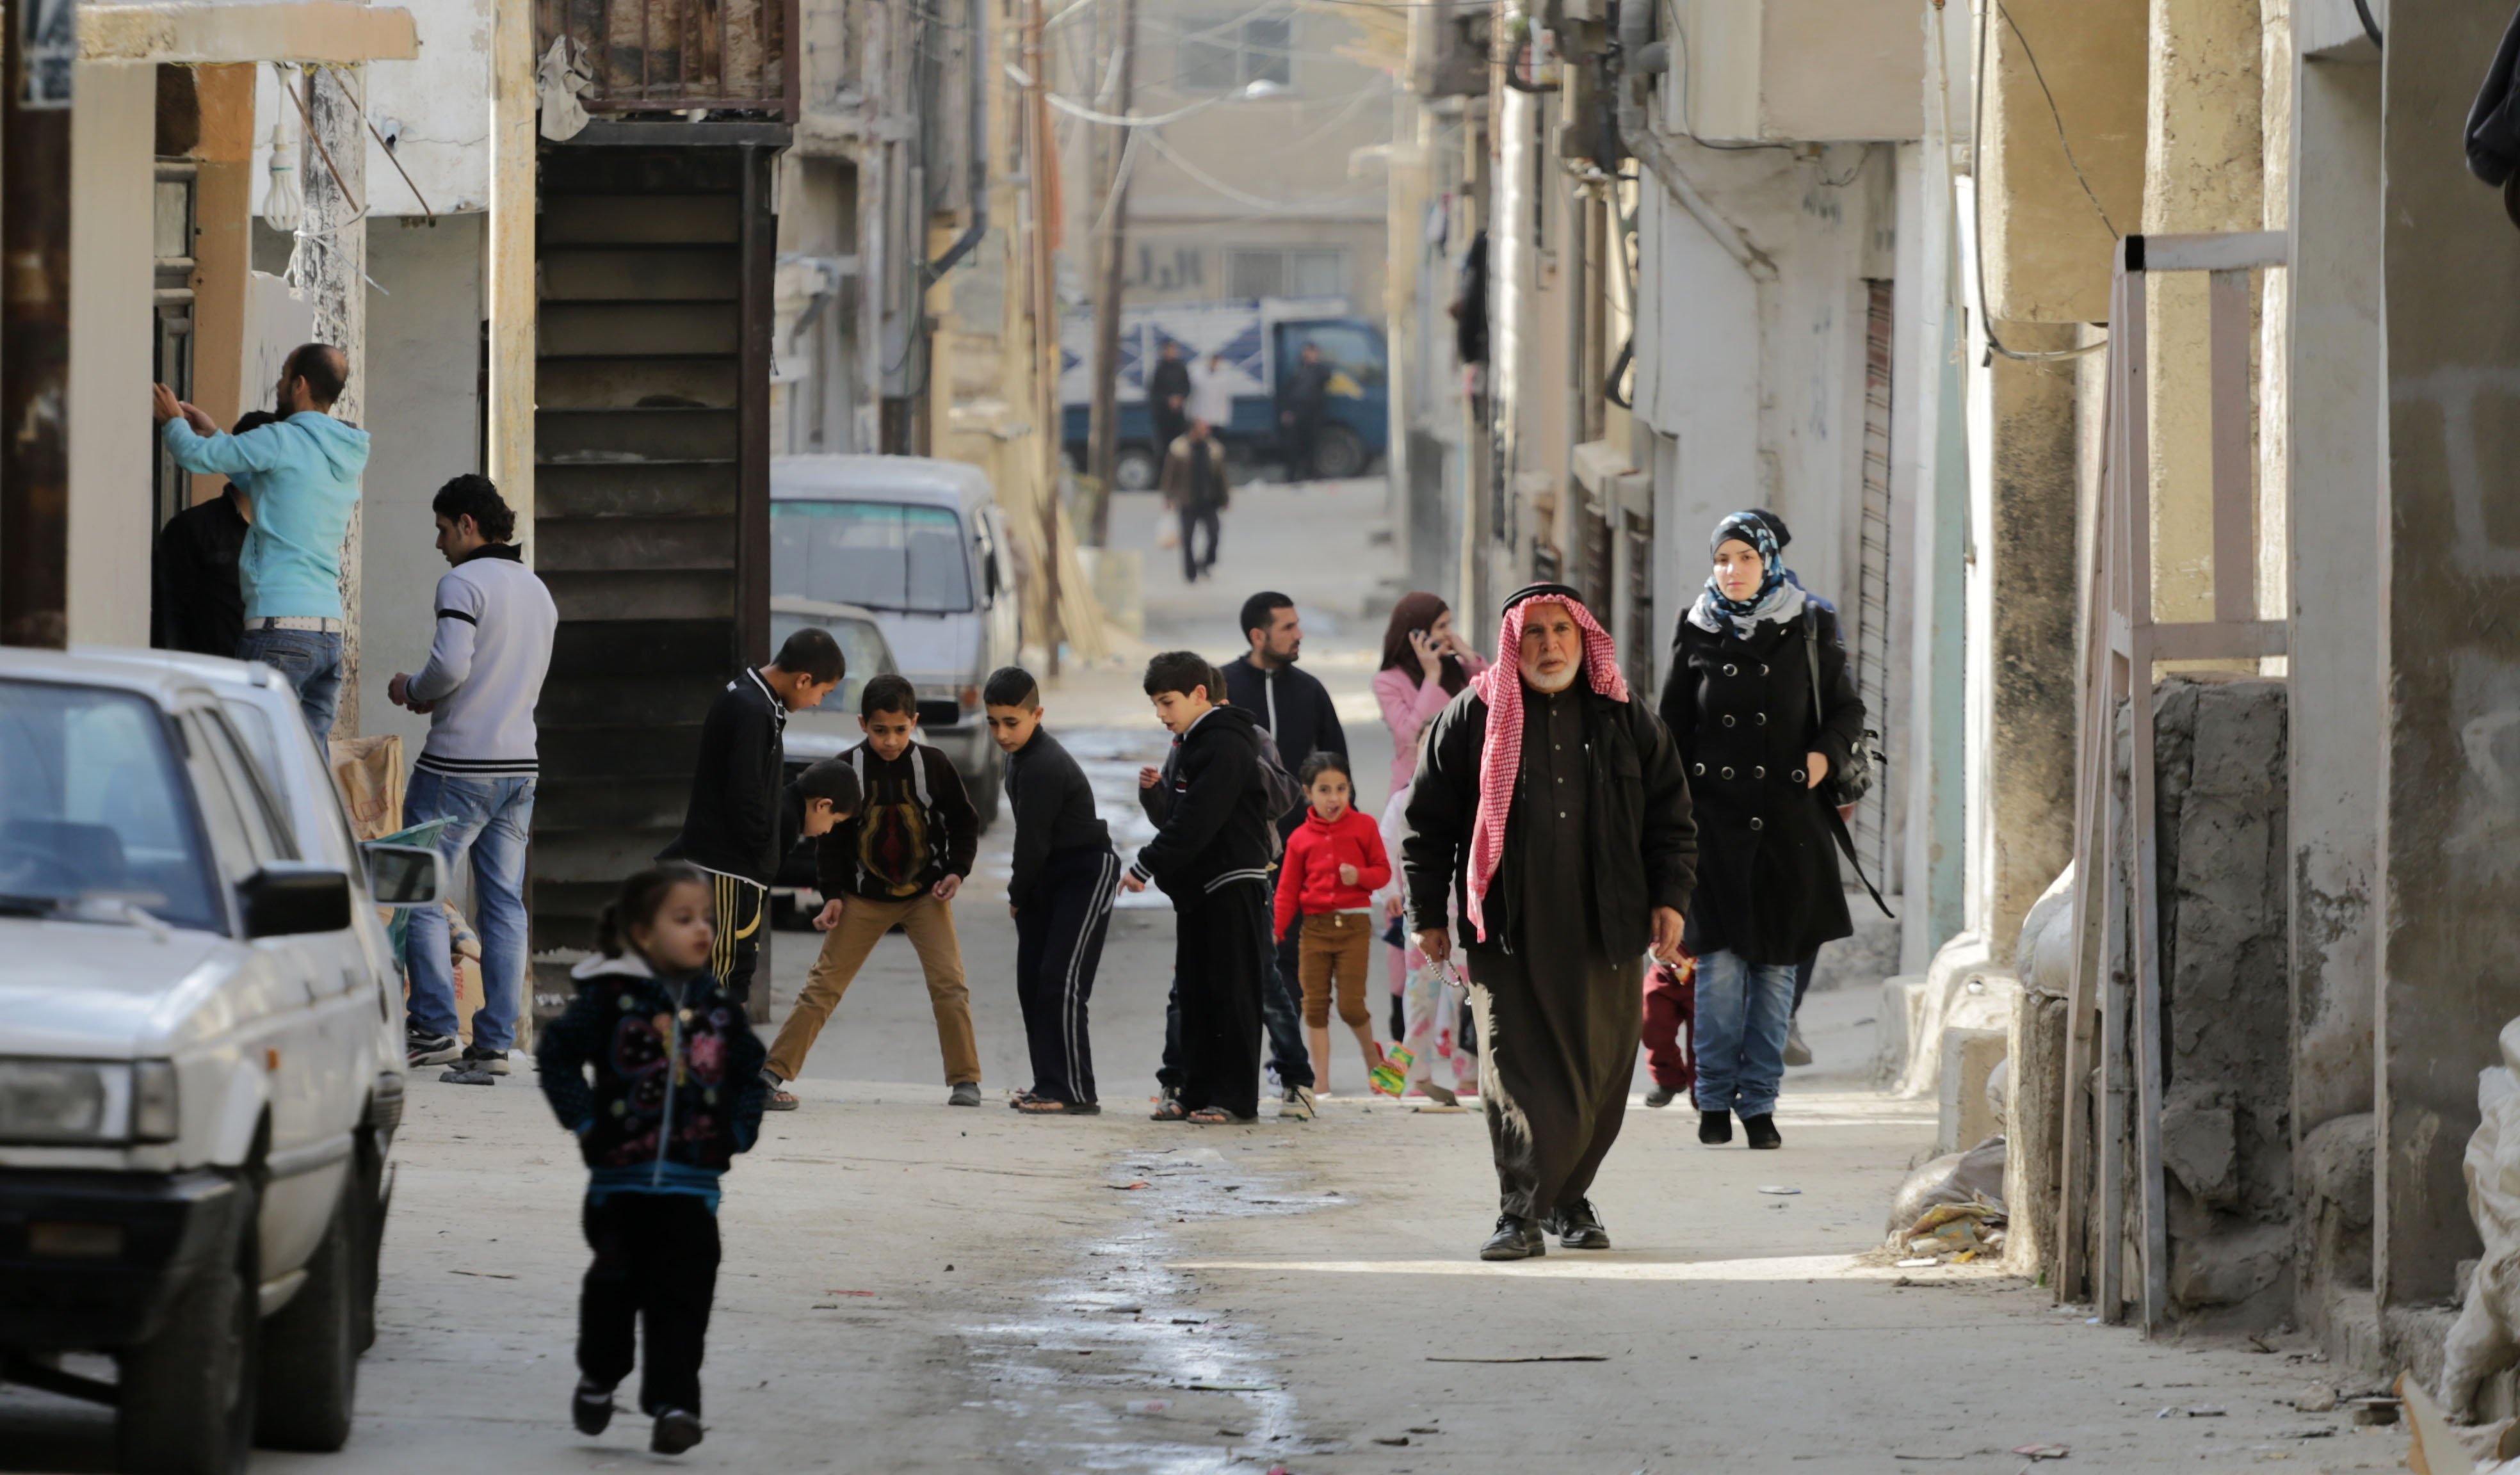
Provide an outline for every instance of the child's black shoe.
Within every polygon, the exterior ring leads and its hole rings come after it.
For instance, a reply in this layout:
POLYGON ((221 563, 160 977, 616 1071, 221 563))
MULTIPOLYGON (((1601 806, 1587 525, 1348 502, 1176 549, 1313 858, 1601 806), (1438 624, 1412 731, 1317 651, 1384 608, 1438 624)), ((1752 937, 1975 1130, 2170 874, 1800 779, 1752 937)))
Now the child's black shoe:
POLYGON ((668 1408, 656 1416, 650 1446, 653 1453, 680 1454, 701 1442, 703 1430, 697 1415, 681 1409, 668 1408))
POLYGON ((614 1410, 611 1388, 598 1388, 582 1378, 571 1399, 571 1414, 574 1425, 580 1433, 592 1437, 605 1431, 614 1410))

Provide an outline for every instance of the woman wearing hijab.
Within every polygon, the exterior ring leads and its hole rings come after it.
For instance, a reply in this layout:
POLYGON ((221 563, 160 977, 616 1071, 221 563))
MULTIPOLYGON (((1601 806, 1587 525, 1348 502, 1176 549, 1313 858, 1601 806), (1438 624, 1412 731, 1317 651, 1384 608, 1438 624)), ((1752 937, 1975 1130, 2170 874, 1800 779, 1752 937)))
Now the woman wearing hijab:
POLYGON ((1380 667, 1372 685, 1394 743, 1389 793, 1396 794, 1410 783, 1418 768, 1418 738, 1424 727, 1475 677, 1488 668, 1488 662, 1459 639, 1448 604, 1435 594, 1415 591, 1397 601, 1387 626, 1380 667))
POLYGON ((1773 526, 1753 511, 1724 517, 1709 540, 1714 570, 1693 606, 1680 623, 1660 712, 1687 769, 1697 819, 1700 861, 1684 945, 1697 959, 1693 1035, 1701 1143, 1730 1143, 1735 1115, 1752 1149, 1782 1144, 1772 1117, 1781 1078, 1798 961, 1852 932, 1822 783, 1844 765, 1863 729, 1864 709, 1848 672, 1834 614, 1819 607, 1784 574, 1773 526))

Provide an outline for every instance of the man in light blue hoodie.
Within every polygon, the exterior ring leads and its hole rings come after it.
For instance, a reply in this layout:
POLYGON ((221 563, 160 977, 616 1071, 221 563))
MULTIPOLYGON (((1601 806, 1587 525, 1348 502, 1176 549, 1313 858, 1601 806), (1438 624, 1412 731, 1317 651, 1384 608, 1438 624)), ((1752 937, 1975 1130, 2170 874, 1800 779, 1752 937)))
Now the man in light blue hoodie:
POLYGON ((237 436, 221 433, 202 410, 179 401, 165 384, 154 385, 155 412, 170 458, 188 471, 251 477, 255 514, 239 561, 246 626, 236 656, 265 662, 289 680, 319 743, 331 735, 342 677, 344 611, 339 591, 341 550, 370 448, 369 434, 330 415, 346 382, 347 357, 336 346, 309 342, 290 354, 276 390, 281 421, 237 436))

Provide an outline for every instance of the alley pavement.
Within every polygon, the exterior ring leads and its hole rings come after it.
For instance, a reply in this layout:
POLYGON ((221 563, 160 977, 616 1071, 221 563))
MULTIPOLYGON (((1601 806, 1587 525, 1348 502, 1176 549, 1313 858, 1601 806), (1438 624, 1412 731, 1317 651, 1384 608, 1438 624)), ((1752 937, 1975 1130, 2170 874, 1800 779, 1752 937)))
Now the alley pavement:
MULTIPOLYGON (((957 908, 989 1094, 979 1110, 948 1108, 925 994, 906 939, 887 939, 847 995, 794 1089, 802 1109, 774 1116, 725 1181, 723 1262, 704 1375, 706 1442, 675 1462, 646 1453, 647 1421, 626 1413, 591 1441, 568 1428, 584 1172, 524 1062, 489 1091, 417 1079, 400 1138, 376 1347, 362 1365, 357 1434, 338 1456, 256 1455, 255 1470, 381 1475, 652 1469, 891 1472, 1378 1472, 2021 1471, 2035 1446, 2070 1450, 2063 1470, 2404 1469, 2404 1436, 2293 1407, 2329 1370, 2288 1343, 2153 1345, 1989 1269, 1901 1270, 1878 1250, 1894 1186, 1933 1144, 1932 1105, 1869 1091, 1873 994, 1816 993, 1804 1017, 1819 1063, 1788 1073, 1778 1153, 1699 1147, 1692 1111, 1633 1108, 1595 1193, 1617 1249, 1498 1266, 1475 1259, 1496 1206, 1481 1118, 1366 1096, 1351 1053, 1318 1120, 1205 1129, 1148 1121, 1174 934, 1168 910, 1133 907, 1115 917, 1093 1006, 1102 1117, 1019 1118, 1005 1094, 1026 1083, 1003 888, 1011 831, 999 826, 957 908)), ((1365 692, 1379 623, 1361 616, 1388 547, 1321 538, 1324 524, 1369 530, 1379 486, 1246 490, 1229 520, 1220 579, 1191 591, 1149 557, 1149 642, 1232 654, 1233 608, 1266 583, 1326 603, 1306 655, 1349 710, 1368 797, 1377 805, 1388 748, 1365 692), (1264 561, 1309 548, 1304 588, 1264 561)), ((1080 752, 1114 822, 1134 815, 1134 768, 1162 749, 1132 670, 1077 671, 1047 694, 1052 726, 1080 752)), ((0 1392, 0 1470, 110 1469, 106 1413, 15 1388, 0 1392)), ((813 933, 779 933, 770 973, 783 1015, 810 961, 813 933)), ((1128 508, 1119 533, 1141 535, 1151 510, 1128 508)))

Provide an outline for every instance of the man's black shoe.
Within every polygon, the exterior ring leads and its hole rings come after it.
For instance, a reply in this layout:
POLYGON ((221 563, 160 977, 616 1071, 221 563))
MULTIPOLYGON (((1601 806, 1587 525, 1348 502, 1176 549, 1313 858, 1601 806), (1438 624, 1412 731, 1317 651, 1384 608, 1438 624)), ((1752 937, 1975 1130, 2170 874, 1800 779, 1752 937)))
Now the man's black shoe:
POLYGON ((1560 1209, 1551 1216, 1548 1229, 1558 1234, 1561 1247, 1570 1250, 1605 1250, 1611 1247, 1610 1239, 1597 1212, 1587 1199, 1579 1199, 1573 1204, 1560 1209))
POLYGON ((1709 1146, 1729 1144, 1732 1139, 1731 1116, 1728 1111, 1701 1111, 1701 1120, 1698 1132, 1698 1138, 1701 1143, 1709 1146))
POLYGON ((1747 1146, 1752 1149, 1776 1149, 1781 1147, 1781 1137, 1774 1123, 1772 1114, 1743 1117, 1743 1125, 1747 1146))
POLYGON ((576 1429, 582 1434, 592 1437, 605 1432, 614 1411, 611 1388, 597 1389, 581 1378, 571 1400, 571 1416, 576 1429))
POLYGON ((1537 1222, 1508 1214, 1500 1216, 1495 1232, 1482 1245, 1479 1257, 1484 1261, 1513 1261, 1546 1256, 1546 1241, 1541 1227, 1537 1222))

